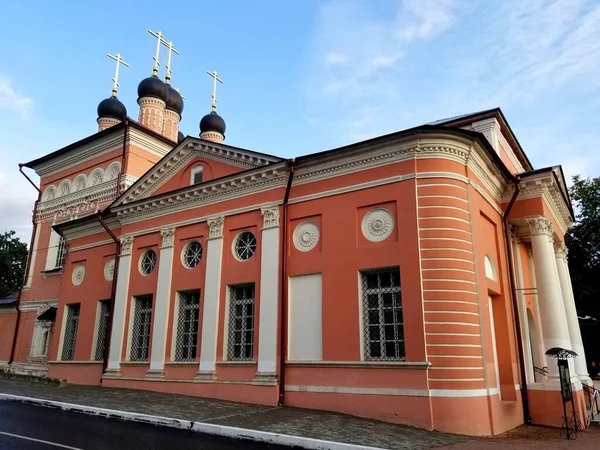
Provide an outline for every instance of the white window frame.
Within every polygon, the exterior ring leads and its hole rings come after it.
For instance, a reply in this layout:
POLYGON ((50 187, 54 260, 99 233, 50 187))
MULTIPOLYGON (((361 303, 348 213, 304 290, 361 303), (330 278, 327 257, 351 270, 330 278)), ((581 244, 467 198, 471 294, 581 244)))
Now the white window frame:
POLYGON ((30 357, 47 357, 48 353, 49 344, 50 338, 50 325, 41 321, 35 320, 34 327, 32 343, 30 351, 30 357), (45 344, 43 341, 43 337, 45 333, 47 337, 45 344))
MULTIPOLYGON (((110 311, 110 300, 105 299, 95 302, 97 303, 93 338, 91 353, 90 357, 90 361, 100 361, 96 358, 97 348, 99 344, 98 335, 100 327, 100 323, 102 310, 102 304, 106 303, 110 311)), ((107 325, 107 333, 108 331, 108 323, 107 325)), ((109 321, 110 319, 110 312, 109 313, 109 321)))
POLYGON ((79 322, 81 318, 81 303, 73 303, 65 305, 63 313, 63 320, 61 334, 61 340, 59 348, 59 356, 61 361, 71 361, 75 361, 76 348, 77 342, 77 337, 79 330, 79 322), (65 338, 67 323, 68 313, 70 308, 73 308, 77 306, 79 310, 78 314, 77 327, 74 335, 73 352, 73 359, 65 360, 63 359, 64 352, 65 338))
POLYGON ((194 362, 199 358, 200 354, 201 344, 197 341, 201 336, 201 312, 202 304, 201 289, 194 289, 192 290, 176 291, 176 299, 173 320, 170 361, 175 362, 194 362), (184 360, 179 360, 176 358, 177 348, 177 341, 179 329, 179 315, 181 303, 181 298, 182 294, 187 294, 193 292, 197 292, 199 297, 198 318, 198 327, 196 343, 196 359, 192 361, 184 360))
POLYGON ((223 355, 223 359, 227 361, 253 361, 256 359, 258 350, 257 339, 258 330, 256 327, 257 312, 256 303, 256 283, 251 282, 249 283, 242 283, 229 285, 227 286, 226 307, 226 322, 227 327, 224 334, 225 334, 223 355), (231 309, 232 304, 231 295, 233 289, 249 286, 252 285, 254 291, 254 295, 252 301, 253 306, 252 331, 252 355, 250 358, 244 357, 235 358, 235 359, 230 358, 229 349, 229 342, 232 324, 231 309))
POLYGON ((202 174, 203 175, 203 166, 201 165, 197 165, 191 169, 190 183, 191 185, 198 184, 202 183, 204 181, 204 177, 202 176, 202 180, 196 184, 195 180, 195 176, 198 174, 202 174))

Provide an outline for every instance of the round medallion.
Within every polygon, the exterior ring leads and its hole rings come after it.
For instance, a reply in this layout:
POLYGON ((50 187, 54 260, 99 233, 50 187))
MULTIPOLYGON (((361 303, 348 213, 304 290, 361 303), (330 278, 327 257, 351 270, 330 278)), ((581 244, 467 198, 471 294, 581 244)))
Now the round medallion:
POLYGON ((85 268, 84 266, 80 264, 75 267, 72 274, 72 281, 73 285, 77 286, 81 285, 84 279, 85 275, 85 268))
POLYGON ((382 208, 375 208, 366 214, 362 221, 361 227, 364 237, 371 242, 380 242, 388 238, 392 233, 394 226, 394 218, 392 214, 388 209, 382 208))
POLYGON ((107 281, 112 281, 114 276, 115 259, 113 258, 106 262, 104 269, 104 276, 107 281))
POLYGON ((305 221, 296 226, 294 231, 293 238, 294 245, 296 249, 303 252, 307 252, 311 250, 316 246, 318 242, 320 237, 320 233, 318 227, 314 222, 310 221, 305 221))

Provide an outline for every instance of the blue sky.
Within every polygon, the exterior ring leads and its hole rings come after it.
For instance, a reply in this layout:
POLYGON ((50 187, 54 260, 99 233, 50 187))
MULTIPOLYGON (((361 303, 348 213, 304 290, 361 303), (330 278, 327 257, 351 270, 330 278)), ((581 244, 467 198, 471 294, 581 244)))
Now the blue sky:
MULTIPOLYGON (((3 6, 5 44, 0 69, 0 208, 0 230, 13 229, 29 241, 31 210, 36 194, 18 172, 17 162, 28 161, 96 132, 96 108, 99 101, 110 95, 114 65, 104 54, 119 52, 132 67, 121 70, 119 95, 132 118, 137 119, 136 88, 140 80, 151 74, 155 42, 146 29, 161 30, 182 54, 173 58, 173 85, 187 98, 180 130, 197 137, 199 119, 210 110, 211 81, 205 70, 217 70, 225 82, 218 90, 218 112, 227 120, 227 144, 288 157, 324 150, 439 119, 498 106, 502 109, 535 168, 561 163, 568 175, 600 176, 600 151, 596 148, 600 135, 600 2, 587 0, 260 0, 249 2, 220 0, 211 2, 119 2, 100 7, 98 2, 10 2, 3 6)), ((160 76, 164 76, 166 51, 162 50, 160 76)))

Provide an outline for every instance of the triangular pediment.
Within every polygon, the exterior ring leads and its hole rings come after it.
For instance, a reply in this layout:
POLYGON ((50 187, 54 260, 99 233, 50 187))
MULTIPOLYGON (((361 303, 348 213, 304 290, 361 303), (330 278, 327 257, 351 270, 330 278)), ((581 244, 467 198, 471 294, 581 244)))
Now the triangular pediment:
POLYGON ((113 206, 119 206, 150 197, 164 190, 160 190, 169 180, 180 176, 181 172, 194 160, 200 158, 209 161, 213 161, 230 166, 232 172, 240 172, 268 165, 274 162, 282 161, 283 159, 273 156, 194 138, 188 136, 141 177, 113 203, 113 206))

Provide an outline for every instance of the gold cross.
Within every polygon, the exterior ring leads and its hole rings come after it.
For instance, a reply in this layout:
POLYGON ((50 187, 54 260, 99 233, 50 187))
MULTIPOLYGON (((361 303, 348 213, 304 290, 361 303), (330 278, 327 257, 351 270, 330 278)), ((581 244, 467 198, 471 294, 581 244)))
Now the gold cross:
POLYGON ((122 64, 127 67, 131 67, 121 58, 121 56, 118 52, 116 55, 112 55, 108 53, 106 55, 110 58, 116 61, 116 69, 114 78, 112 78, 113 83, 112 94, 114 96, 116 96, 119 85, 118 81, 119 71, 120 65, 122 64))
POLYGON ((172 42, 168 42, 165 40, 161 38, 160 42, 168 48, 168 60, 166 65, 166 69, 167 71, 165 77, 165 81, 168 85, 170 83, 171 75, 171 58, 172 52, 178 55, 180 55, 180 54, 174 47, 172 42))
POLYGON ((151 31, 153 30, 148 30, 149 33, 153 36, 157 38, 157 44, 155 56, 153 58, 154 60, 153 75, 156 76, 158 75, 159 61, 159 56, 160 46, 163 40, 163 36, 161 31, 155 32, 151 31))
POLYGON ((216 105, 217 101, 216 96, 216 91, 217 81, 218 81, 223 84, 223 80, 219 78, 217 72, 215 71, 211 72, 207 70, 207 74, 213 78, 213 92, 211 96, 213 100, 212 101, 212 111, 216 111, 216 105))

